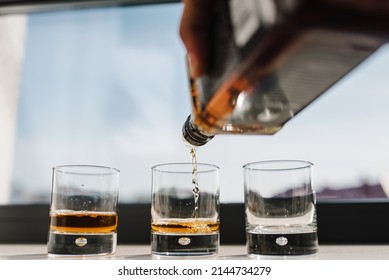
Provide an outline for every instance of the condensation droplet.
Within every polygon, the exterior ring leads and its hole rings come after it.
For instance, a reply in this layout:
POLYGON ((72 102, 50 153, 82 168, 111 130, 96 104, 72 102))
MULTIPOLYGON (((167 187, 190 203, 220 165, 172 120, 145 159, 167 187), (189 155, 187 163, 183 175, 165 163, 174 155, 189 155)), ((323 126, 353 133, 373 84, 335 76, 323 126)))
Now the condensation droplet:
POLYGON ((178 243, 181 245, 185 246, 189 244, 190 244, 191 241, 190 238, 185 237, 181 237, 180 239, 179 237, 178 243))
POLYGON ((278 237, 276 240, 276 244, 281 245, 279 246, 284 246, 288 243, 288 239, 287 238, 282 236, 283 237, 278 237))
POLYGON ((80 237, 76 239, 75 242, 77 246, 82 247, 86 245, 87 243, 87 239, 83 237, 80 237))

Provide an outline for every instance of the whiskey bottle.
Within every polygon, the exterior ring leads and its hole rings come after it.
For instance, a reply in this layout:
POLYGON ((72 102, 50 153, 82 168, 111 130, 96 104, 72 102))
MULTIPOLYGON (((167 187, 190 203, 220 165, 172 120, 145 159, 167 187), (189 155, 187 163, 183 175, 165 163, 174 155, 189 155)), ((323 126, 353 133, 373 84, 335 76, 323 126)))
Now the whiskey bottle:
POLYGON ((190 79, 192 112, 185 122, 182 129, 183 137, 190 145, 197 146, 205 145, 215 134, 253 134, 272 135, 278 131, 297 114, 389 40, 389 1, 381 0, 367 1, 355 0, 230 0, 220 1, 213 14, 209 45, 210 55, 205 75, 195 80, 190 79))

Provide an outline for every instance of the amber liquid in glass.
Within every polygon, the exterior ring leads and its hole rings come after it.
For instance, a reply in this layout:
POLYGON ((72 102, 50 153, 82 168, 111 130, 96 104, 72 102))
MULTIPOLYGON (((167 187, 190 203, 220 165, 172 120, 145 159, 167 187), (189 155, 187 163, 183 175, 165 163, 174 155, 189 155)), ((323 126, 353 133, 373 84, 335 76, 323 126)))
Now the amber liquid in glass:
POLYGON ((57 214, 50 215, 50 229, 53 231, 60 232, 73 233, 77 232, 90 233, 105 233, 116 232, 117 228, 118 221, 118 217, 116 213, 106 212, 96 212, 79 211, 75 212, 68 212, 57 214))
POLYGON ((111 254, 116 251, 116 246, 118 218, 117 213, 113 212, 74 211, 62 211, 51 214, 49 219, 48 253, 56 255, 98 255, 111 254))

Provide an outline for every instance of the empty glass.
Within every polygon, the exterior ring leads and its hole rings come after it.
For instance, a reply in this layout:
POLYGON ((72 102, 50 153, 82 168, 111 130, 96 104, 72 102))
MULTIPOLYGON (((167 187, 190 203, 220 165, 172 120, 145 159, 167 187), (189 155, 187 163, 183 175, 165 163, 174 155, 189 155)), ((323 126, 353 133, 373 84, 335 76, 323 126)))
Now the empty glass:
POLYGON ((243 166, 244 174, 245 200, 247 249, 249 254, 278 255, 298 255, 313 254, 317 252, 318 246, 316 216, 316 199, 314 187, 312 181, 312 174, 313 164, 307 161, 293 160, 274 160, 250 163, 243 166))

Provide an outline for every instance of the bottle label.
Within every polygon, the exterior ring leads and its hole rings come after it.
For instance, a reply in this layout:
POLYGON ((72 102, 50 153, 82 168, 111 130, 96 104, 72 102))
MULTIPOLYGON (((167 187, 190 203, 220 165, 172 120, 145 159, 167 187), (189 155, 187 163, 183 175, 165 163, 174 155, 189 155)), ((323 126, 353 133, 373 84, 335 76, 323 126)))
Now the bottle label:
POLYGON ((235 42, 238 47, 243 47, 250 39, 260 28, 269 26, 273 25, 276 21, 276 6, 273 0, 230 0, 230 15, 234 34, 234 38, 235 42))

